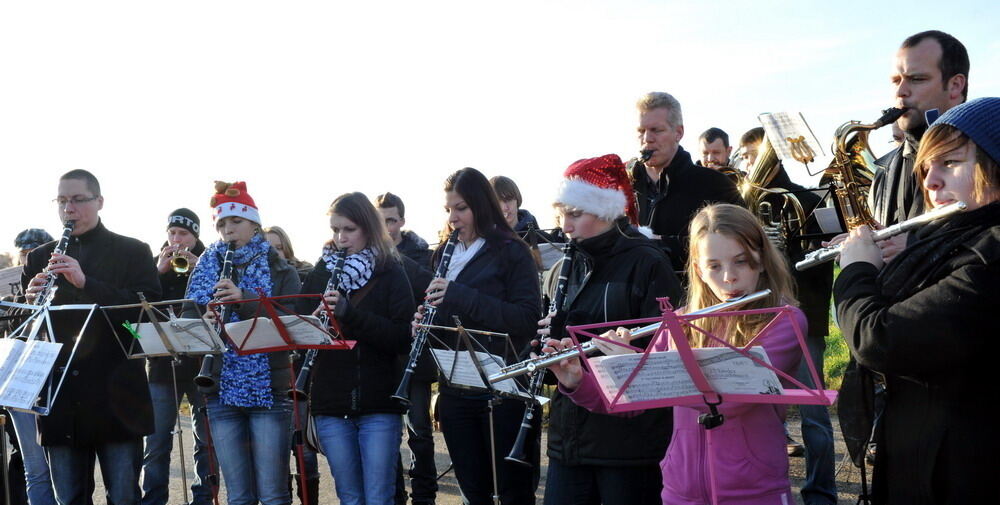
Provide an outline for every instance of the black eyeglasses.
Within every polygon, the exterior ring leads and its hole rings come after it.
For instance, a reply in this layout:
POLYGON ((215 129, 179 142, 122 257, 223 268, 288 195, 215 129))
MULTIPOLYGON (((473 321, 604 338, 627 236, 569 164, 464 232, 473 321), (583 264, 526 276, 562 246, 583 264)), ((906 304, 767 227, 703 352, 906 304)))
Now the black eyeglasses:
POLYGON ((70 204, 77 206, 87 203, 91 202, 99 198, 98 196, 88 197, 81 197, 77 196, 70 199, 59 197, 51 201, 60 207, 64 207, 70 204))

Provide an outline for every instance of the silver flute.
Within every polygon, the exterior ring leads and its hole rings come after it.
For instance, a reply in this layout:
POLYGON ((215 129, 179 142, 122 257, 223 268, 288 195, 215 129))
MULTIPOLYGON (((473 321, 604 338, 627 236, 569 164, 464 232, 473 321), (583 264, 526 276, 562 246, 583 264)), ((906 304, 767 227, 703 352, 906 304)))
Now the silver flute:
MULTIPOLYGON (((872 238, 876 241, 880 241, 908 231, 934 220, 959 212, 966 210, 967 206, 965 202, 958 201, 929 211, 919 216, 898 223, 880 230, 873 231, 872 238)), ((842 248, 842 243, 813 251, 794 265, 797 270, 801 271, 838 258, 842 248)))
MULTIPOLYGON (((487 380, 492 384, 503 380, 512 378, 550 367, 562 361, 584 355, 592 354, 600 349, 594 339, 583 343, 578 347, 573 347, 516 363, 500 369, 497 373, 490 375, 487 380)), ((765 289, 736 298, 692 312, 685 315, 702 315, 729 310, 765 298, 771 294, 771 289, 765 289)), ((662 322, 657 322, 630 330, 631 339, 636 339, 651 335, 661 326, 662 322)))

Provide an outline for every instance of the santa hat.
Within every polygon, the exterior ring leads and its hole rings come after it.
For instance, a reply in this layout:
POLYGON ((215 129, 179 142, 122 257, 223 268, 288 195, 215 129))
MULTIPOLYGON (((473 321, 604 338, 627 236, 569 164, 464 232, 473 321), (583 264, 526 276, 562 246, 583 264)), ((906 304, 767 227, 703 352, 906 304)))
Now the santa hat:
POLYGON ((632 224, 638 224, 638 212, 631 182, 621 159, 616 154, 609 154, 600 157, 580 160, 573 163, 566 170, 556 197, 556 202, 565 206, 593 214, 606 221, 611 221, 626 214, 632 224))
POLYGON ((226 217, 235 216, 250 220, 258 224, 262 223, 253 198, 247 193, 245 181, 238 181, 230 184, 222 181, 216 181, 215 186, 216 194, 210 199, 210 205, 214 207, 213 220, 217 221, 226 217))

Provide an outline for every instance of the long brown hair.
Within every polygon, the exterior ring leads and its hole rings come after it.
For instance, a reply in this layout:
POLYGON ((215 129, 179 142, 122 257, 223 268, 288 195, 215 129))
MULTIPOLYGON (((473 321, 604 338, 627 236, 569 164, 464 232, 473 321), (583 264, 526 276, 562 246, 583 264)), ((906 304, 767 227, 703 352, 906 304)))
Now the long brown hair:
POLYGON ((328 214, 337 214, 355 223, 367 235, 367 246, 373 249, 376 253, 376 264, 381 267, 390 259, 399 261, 399 255, 393 241, 389 236, 383 220, 370 201, 363 193, 357 192, 342 194, 331 203, 328 214))
MULTIPOLYGON (((767 238, 764 231, 754 215, 744 208, 729 204, 714 204, 702 208, 690 222, 689 256, 687 265, 688 285, 686 312, 690 312, 723 302, 713 292, 697 273, 701 252, 701 243, 711 233, 719 234, 734 240, 748 252, 750 267, 760 271, 757 290, 770 289, 771 293, 767 298, 741 308, 746 309, 773 307, 787 304, 796 305, 793 280, 784 257, 767 238)), ((743 346, 774 317, 770 314, 758 314, 732 318, 707 317, 694 321, 695 325, 717 336, 723 337, 734 346, 743 346)), ((692 346, 711 346, 712 342, 702 332, 688 328, 688 339, 692 346)))

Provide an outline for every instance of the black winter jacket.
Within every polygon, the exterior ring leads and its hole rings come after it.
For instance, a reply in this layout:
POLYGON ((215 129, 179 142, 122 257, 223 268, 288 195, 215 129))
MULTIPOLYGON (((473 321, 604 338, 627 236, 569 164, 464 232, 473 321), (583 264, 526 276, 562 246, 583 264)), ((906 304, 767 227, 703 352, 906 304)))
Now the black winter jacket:
POLYGON ((1000 402, 1000 397, 994 388, 997 344, 996 324, 990 315, 1000 304, 996 287, 1000 281, 1000 202, 924 226, 909 237, 908 247, 879 272, 873 265, 859 261, 844 268, 834 285, 834 296, 841 327, 853 357, 859 364, 886 375, 886 401, 878 432, 874 484, 875 503, 937 504, 1000 503, 1000 489, 996 484, 1000 462, 1000 434, 992 427, 996 417, 988 411, 1000 402))
POLYGON ((661 246, 668 251, 674 271, 679 272, 684 270, 688 255, 687 248, 689 221, 699 209, 709 203, 729 203, 745 206, 734 183, 725 175, 717 171, 694 164, 689 153, 680 146, 670 164, 661 173, 660 180, 655 184, 650 181, 643 163, 634 159, 631 163, 630 173, 639 209, 639 223, 652 229, 655 234, 661 236, 661 246))
MULTIPOLYGON (((154 431, 152 409, 143 361, 128 359, 121 346, 130 347, 132 337, 123 330, 117 331, 125 319, 134 318, 135 313, 119 310, 108 312, 112 325, 99 313, 95 313, 81 338, 74 359, 65 370, 65 379, 49 415, 39 417, 41 443, 46 446, 65 445, 82 448, 110 442, 134 441, 154 431)), ((142 292, 150 302, 160 298, 160 286, 149 246, 137 240, 113 233, 99 223, 95 228, 71 239, 65 254, 77 259, 86 278, 84 289, 78 289, 61 277, 56 281, 57 291, 52 305, 80 304, 117 305, 139 303, 138 292, 142 292)), ((63 344, 53 373, 65 365, 86 316, 86 310, 51 312, 56 341, 63 344)), ((46 266, 56 243, 51 241, 29 254, 22 278, 23 287, 46 266)))
MULTIPOLYGON (((349 297, 336 308, 337 318, 346 337, 357 342, 353 349, 320 351, 314 364, 311 379, 310 407, 313 414, 332 416, 353 416, 376 413, 402 413, 404 409, 390 396, 395 392, 400 380, 398 356, 409 351, 410 325, 415 306, 410 285, 402 266, 398 261, 390 259, 376 271, 367 284, 371 286, 359 303, 352 304, 349 297)), ((325 289, 331 275, 325 261, 321 258, 303 285, 302 293, 321 294, 325 289)), ((298 312, 306 314, 312 313, 316 306, 316 298, 300 300, 297 304, 298 312)))
MULTIPOLYGON (((435 324, 450 326, 454 324, 452 316, 457 315, 465 328, 508 333, 515 353, 523 349, 534 336, 541 311, 540 286, 535 262, 528 248, 523 242, 513 239, 494 240, 488 240, 472 259, 468 262, 455 280, 449 283, 442 303, 438 308, 435 324)), ((488 351, 511 361, 514 357, 504 339, 473 335, 488 351)), ((456 348, 458 343, 457 333, 436 332, 451 348, 456 348)), ((441 392, 462 396, 481 394, 452 388, 440 383, 441 392)))
MULTIPOLYGON (((159 274, 160 285, 162 290, 162 300, 184 299, 186 292, 187 284, 191 271, 180 275, 169 268, 165 273, 159 274)), ((174 375, 171 369, 173 358, 169 357, 148 358, 147 363, 148 379, 150 383, 172 383, 174 375)), ((189 384, 199 372, 201 357, 179 357, 180 361, 176 367, 176 377, 179 384, 189 384)), ((199 256, 206 250, 204 245, 199 239, 191 250, 192 254, 199 256)), ((153 256, 155 262, 157 257, 153 256)))
POLYGON ((396 247, 399 253, 413 260, 421 268, 430 271, 431 267, 431 258, 432 252, 429 248, 427 242, 414 232, 408 230, 401 232, 401 241, 396 247))
MULTIPOLYGON (((670 266, 669 259, 664 255, 655 242, 644 237, 622 219, 608 232, 580 242, 569 280, 565 305, 569 324, 585 324, 655 316, 661 314, 657 297, 670 297, 676 307, 682 296, 680 285, 670 266)), ((557 391, 552 401, 548 442, 548 456, 566 465, 636 466, 657 464, 663 457, 670 439, 673 412, 668 408, 648 410, 634 418, 593 413, 577 405, 557 391)), ((649 341, 645 340, 633 343, 641 346, 649 341)))

